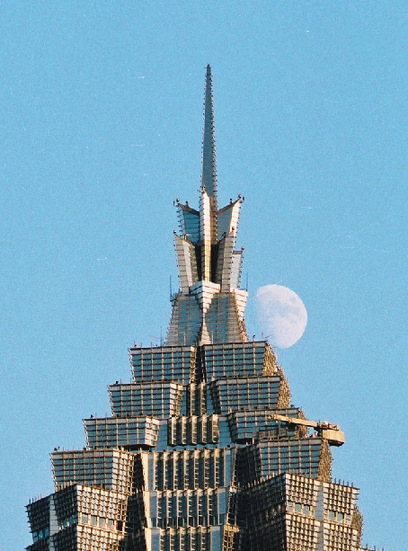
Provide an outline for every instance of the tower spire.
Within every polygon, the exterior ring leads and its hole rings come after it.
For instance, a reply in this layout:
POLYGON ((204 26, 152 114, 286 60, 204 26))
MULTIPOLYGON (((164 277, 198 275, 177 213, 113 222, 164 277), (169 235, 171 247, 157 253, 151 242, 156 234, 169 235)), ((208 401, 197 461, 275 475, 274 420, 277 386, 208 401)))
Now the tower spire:
POLYGON ((212 88, 212 84, 211 67, 207 64, 205 89, 204 112, 203 152, 202 161, 202 186, 205 190, 210 198, 213 213, 215 214, 217 210, 217 191, 216 168, 215 138, 214 129, 213 97, 212 88))
POLYGON ((187 204, 177 203, 181 236, 175 233, 175 241, 181 289, 172 299, 172 317, 165 345, 171 346, 232 342, 248 342, 244 319, 244 312, 248 293, 240 287, 242 251, 235 251, 235 244, 242 200, 241 196, 218 211, 216 177, 214 125, 211 69, 209 64, 206 71, 204 113, 204 126, 202 172, 202 183, 198 210, 193 209, 187 204))

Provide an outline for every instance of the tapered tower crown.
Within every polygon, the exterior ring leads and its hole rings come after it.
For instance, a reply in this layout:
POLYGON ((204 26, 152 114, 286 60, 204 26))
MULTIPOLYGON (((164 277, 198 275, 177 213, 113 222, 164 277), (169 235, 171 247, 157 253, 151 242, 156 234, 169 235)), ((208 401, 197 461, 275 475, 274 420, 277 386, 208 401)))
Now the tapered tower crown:
POLYGON ((173 312, 166 344, 198 344, 233 341, 247 341, 247 335, 243 318, 247 297, 247 292, 239 288, 242 258, 242 250, 236 251, 235 246, 241 203, 241 197, 218 211, 212 82, 210 66, 207 66, 205 87, 202 174, 202 182, 199 201, 199 211, 177 201, 180 235, 175 234, 175 240, 181 290, 173 300, 173 312))

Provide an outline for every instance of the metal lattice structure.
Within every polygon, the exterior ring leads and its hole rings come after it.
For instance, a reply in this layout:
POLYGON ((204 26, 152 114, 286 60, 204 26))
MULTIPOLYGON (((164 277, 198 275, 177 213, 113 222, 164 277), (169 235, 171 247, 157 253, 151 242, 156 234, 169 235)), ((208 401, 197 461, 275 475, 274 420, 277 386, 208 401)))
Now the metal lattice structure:
POLYGON ((205 93, 202 181, 198 211, 177 200, 180 235, 174 234, 181 289, 172 298, 172 314, 166 341, 163 346, 129 349, 133 381, 127 384, 115 383, 109 387, 112 417, 84 420, 87 447, 78 451, 55 450, 52 456, 55 492, 26 506, 34 542, 26 550, 84 551, 361 551, 362 518, 356 506, 358 490, 352 486, 332 482, 330 445, 342 445, 345 437, 337 425, 307 421, 302 410, 290 404, 290 387, 267 341, 249 341, 243 316, 248 293, 240 287, 242 250, 235 250, 236 238, 242 197, 218 210, 211 69, 207 67, 205 93))

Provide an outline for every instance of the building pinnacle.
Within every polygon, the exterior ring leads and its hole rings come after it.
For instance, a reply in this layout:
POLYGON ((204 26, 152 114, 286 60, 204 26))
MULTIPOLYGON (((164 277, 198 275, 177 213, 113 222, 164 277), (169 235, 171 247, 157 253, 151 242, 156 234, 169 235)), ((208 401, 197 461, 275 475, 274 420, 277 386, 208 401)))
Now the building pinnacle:
POLYGON ((205 89, 204 110, 203 154, 202 159, 202 186, 205 190, 210 198, 212 209, 214 213, 217 211, 217 191, 216 168, 215 136, 214 129, 213 95, 212 86, 211 66, 207 64, 205 89))

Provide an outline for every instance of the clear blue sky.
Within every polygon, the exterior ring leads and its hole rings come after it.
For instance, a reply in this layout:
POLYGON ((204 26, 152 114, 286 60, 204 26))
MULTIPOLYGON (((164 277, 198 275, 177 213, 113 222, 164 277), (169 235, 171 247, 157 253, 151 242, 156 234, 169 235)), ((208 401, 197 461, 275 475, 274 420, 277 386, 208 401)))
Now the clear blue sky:
MULTIPOLYGON (((346 445, 334 451, 333 476, 361 487, 359 504, 365 520, 363 542, 393 551, 406 551, 408 546, 407 407, 407 341, 408 17, 406 2, 268 2, 150 2, 121 1, 14 2, 5 0, 0 5, 0 172, 0 366, 1 370, 0 547, 3 551, 19 550, 31 542, 24 507, 30 498, 53 490, 49 454, 56 445, 69 449, 85 445, 82 418, 109 413, 107 384, 131 379, 126 349, 135 342, 150 344, 166 332, 170 314, 169 277, 177 278, 172 236, 177 223, 172 201, 177 198, 198 205, 205 65, 212 63, 214 84, 220 204, 241 193, 245 196, 237 245, 245 247, 244 279, 248 275, 251 297, 260 285, 276 283, 292 288, 306 304, 309 323, 300 342, 278 353, 291 385, 294 405, 302 406, 308 418, 338 422, 346 434, 346 445)), ((250 333, 260 334, 254 322, 250 300, 247 319, 250 333)))

